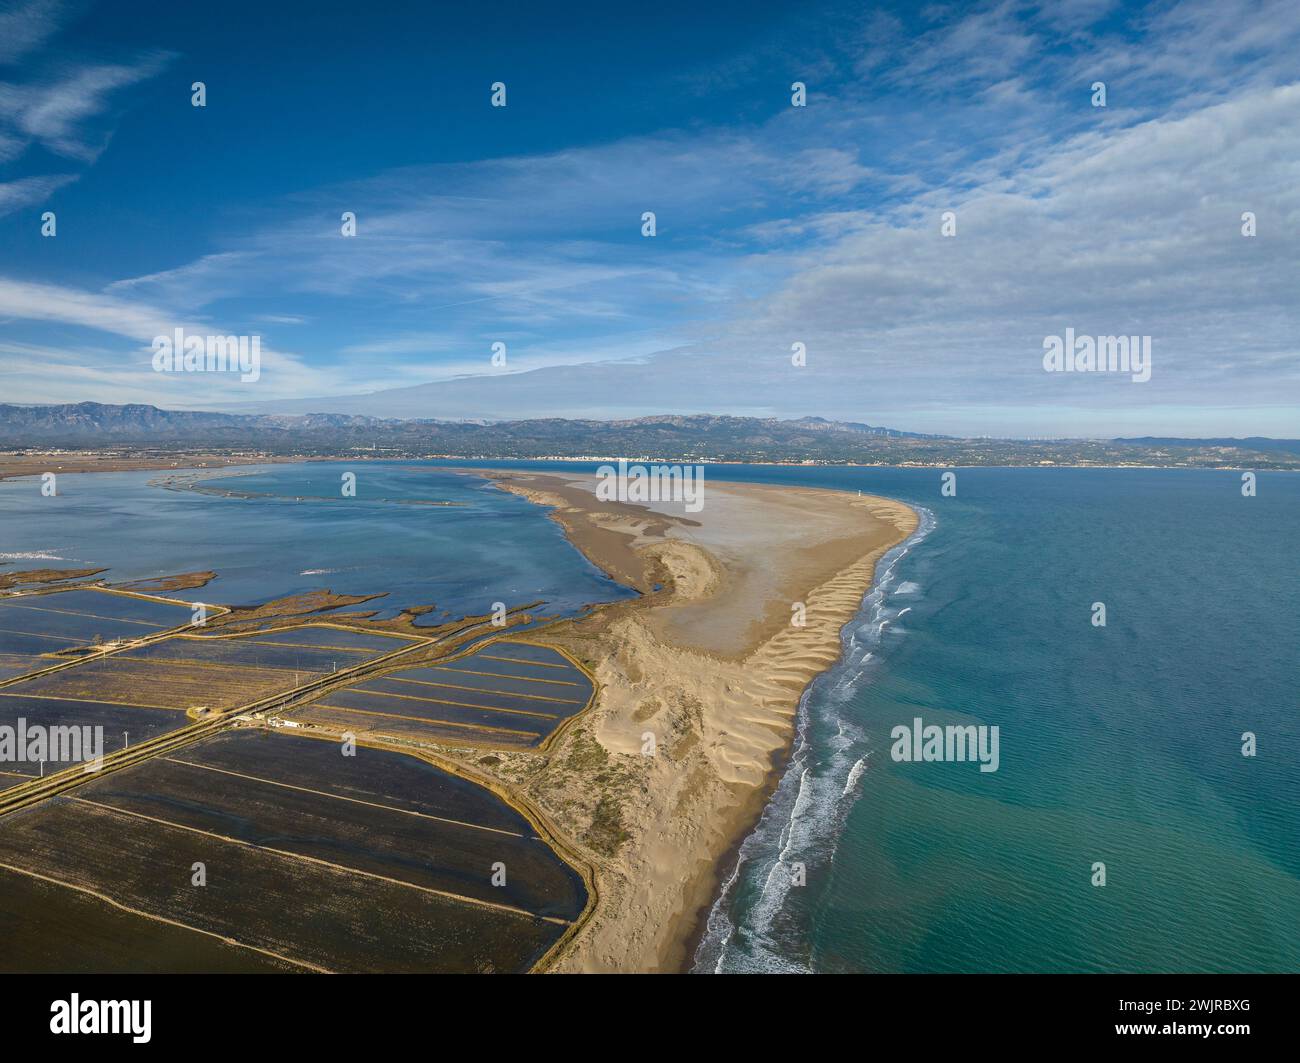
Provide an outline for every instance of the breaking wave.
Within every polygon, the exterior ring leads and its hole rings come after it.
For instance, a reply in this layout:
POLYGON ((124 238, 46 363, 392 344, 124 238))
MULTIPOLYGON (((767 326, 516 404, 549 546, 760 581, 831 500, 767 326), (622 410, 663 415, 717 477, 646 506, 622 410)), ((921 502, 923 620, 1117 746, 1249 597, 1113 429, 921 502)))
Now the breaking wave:
POLYGON ((861 779, 869 769, 868 735, 844 711, 856 692, 871 679, 886 631, 911 607, 896 610, 891 600, 900 595, 916 598, 921 592, 917 583, 897 582, 897 563, 935 527, 932 512, 918 507, 921 519, 916 532, 881 558, 875 580, 856 615, 841 631, 841 661, 810 683, 798 706, 794 752, 756 828, 740 845, 735 863, 707 919, 705 932, 697 949, 693 968, 696 973, 751 972, 812 972, 807 946, 787 903, 791 890, 816 867, 824 870, 831 864, 845 822, 858 796, 861 779))

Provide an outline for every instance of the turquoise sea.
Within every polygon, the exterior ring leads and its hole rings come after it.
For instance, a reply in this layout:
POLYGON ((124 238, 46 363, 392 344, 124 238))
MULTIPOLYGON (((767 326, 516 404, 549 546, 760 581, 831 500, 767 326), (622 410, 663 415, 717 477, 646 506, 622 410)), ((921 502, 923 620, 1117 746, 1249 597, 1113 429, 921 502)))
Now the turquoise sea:
MULTIPOLYGON (((1242 497, 1240 473, 1222 471, 1026 469, 957 469, 957 496, 941 496, 941 469, 710 467, 707 477, 863 490, 903 499, 924 511, 922 531, 882 563, 879 583, 844 633, 844 658, 804 695, 795 749, 760 826, 742 847, 695 956, 699 971, 1103 971, 1300 970, 1300 573, 1295 562, 1300 476, 1260 473, 1256 498, 1242 497), (926 724, 969 723, 1000 728, 1000 768, 982 774, 973 763, 894 763, 889 731, 920 716, 926 724), (1257 756, 1242 756, 1242 733, 1256 735, 1257 756), (1091 624, 1095 601, 1106 604, 1106 627, 1091 624), (1091 884, 1097 862, 1106 864, 1106 886, 1091 884), (806 868, 806 885, 793 885, 796 864, 806 868)), ((42 499, 33 480, 0 482, 0 558, 17 566, 107 564, 116 580, 210 567, 222 573, 206 592, 216 602, 250 602, 322 586, 358 593, 391 590, 386 606, 435 603, 447 614, 484 611, 484 602, 546 600, 556 614, 626 594, 574 552, 539 509, 435 463, 402 462, 272 467, 222 479, 222 487, 279 496, 238 500, 150 487, 152 472, 61 477, 59 499, 42 499), (358 498, 336 501, 340 474, 358 470, 358 498), (436 499, 465 503, 452 508, 409 503, 436 499)))
POLYGON ((727 469, 746 479, 860 489, 905 499, 928 514, 920 537, 881 566, 882 584, 844 634, 845 658, 804 696, 797 749, 758 830, 746 843, 695 959, 697 971, 1300 971, 1300 571, 1296 564, 1300 476, 1260 474, 1256 498, 1242 497, 1240 473, 1178 470, 958 469, 956 498, 940 496, 940 470, 727 469), (974 723, 1000 728, 1000 769, 982 774, 973 763, 894 763, 889 731, 920 716, 927 724, 974 723), (1093 602, 1106 604, 1106 627, 1091 624, 1093 602), (1257 756, 1242 756, 1244 731, 1256 735, 1257 756), (794 864, 806 864, 807 885, 791 886, 794 864), (1106 864, 1106 886, 1091 884, 1096 862, 1106 864))

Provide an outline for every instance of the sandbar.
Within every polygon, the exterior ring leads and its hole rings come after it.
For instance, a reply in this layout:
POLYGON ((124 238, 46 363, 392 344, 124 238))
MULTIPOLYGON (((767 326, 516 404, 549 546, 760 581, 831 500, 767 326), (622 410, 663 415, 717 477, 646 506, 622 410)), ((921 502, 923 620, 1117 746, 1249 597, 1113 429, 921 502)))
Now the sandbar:
POLYGON ((599 501, 592 474, 478 469, 501 487, 548 507, 573 544, 608 574, 644 593, 548 629, 544 635, 582 661, 595 677, 599 693, 591 710, 560 736, 540 764, 534 755, 500 754, 488 770, 535 802, 594 868, 598 899, 589 918, 548 968, 557 972, 684 971, 730 855, 756 823, 790 749, 799 697, 811 679, 840 658, 840 630, 859 610, 880 556, 917 529, 917 512, 900 502, 876 496, 794 486, 710 481, 699 513, 673 502, 631 503, 599 501))

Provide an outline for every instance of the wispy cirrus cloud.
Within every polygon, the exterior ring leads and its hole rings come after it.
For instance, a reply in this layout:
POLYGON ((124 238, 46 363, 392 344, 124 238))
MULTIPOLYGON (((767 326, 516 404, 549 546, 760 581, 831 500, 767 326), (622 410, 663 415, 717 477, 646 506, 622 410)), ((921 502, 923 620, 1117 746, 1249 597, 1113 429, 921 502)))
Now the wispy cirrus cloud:
MULTIPOLYGON (((1300 223, 1293 150, 1300 137, 1300 10, 1276 0, 1200 0, 1130 9, 1109 2, 994 3, 847 15, 812 48, 769 39, 723 65, 702 91, 732 91, 757 76, 784 90, 793 76, 809 80, 808 108, 777 107, 750 121, 688 127, 540 153, 394 169, 248 205, 180 264, 49 296, 49 324, 114 330, 127 312, 172 320, 271 323, 288 350, 272 382, 278 407, 451 417, 699 411, 834 415, 936 431, 1060 433, 1231 432, 1233 424, 1297 435, 1297 312, 1288 285, 1300 223), (1144 386, 1042 373, 1041 337, 1064 329, 1156 336, 1156 375, 1144 386), (321 398, 425 383, 413 392, 322 402, 321 398), (1089 106, 1090 83, 1108 82, 1110 107, 1089 106), (788 353, 794 340, 808 344, 808 366, 792 370, 788 353), (490 367, 491 342, 509 345, 508 369, 490 367), (1241 237, 1241 212, 1258 214, 1259 237, 1241 237), (357 236, 340 235, 340 212, 357 213, 357 236), (939 217, 955 210, 958 236, 940 236, 939 217), (658 236, 641 238, 642 212, 657 214, 658 236)), ((232 401, 199 385, 139 378, 137 399, 155 393, 199 407, 232 401)), ((51 108, 49 130, 77 131, 88 117, 51 108)), ((36 321, 10 298, 14 318, 36 321)))
POLYGON ((115 91, 151 78, 164 68, 171 56, 153 53, 130 63, 89 65, 67 68, 26 84, 0 83, 0 122, 4 122, 5 136, 22 151, 32 144, 37 144, 54 154, 82 163, 93 163, 107 144, 112 131, 93 121, 107 113, 111 96, 115 91))
MULTIPOLYGON (((0 7, 0 167, 17 167, 34 147, 83 167, 93 164, 112 138, 113 99, 121 91, 156 76, 172 59, 170 53, 147 53, 120 62, 80 61, 68 55, 56 55, 51 45, 61 30, 85 5, 51 0, 30 0, 0 7)), ((55 190, 77 179, 79 173, 40 174, 0 172, 0 215, 46 200, 55 190)), ((47 165, 42 159, 33 165, 47 165)))
POLYGON ((31 204, 44 202, 57 189, 75 180, 75 175, 53 175, 49 176, 22 178, 0 184, 0 216, 31 204))
MULTIPOLYGON (((63 388, 89 380, 111 383, 115 394, 173 403, 192 388, 201 387, 210 403, 231 402, 247 397, 240 393, 245 387, 235 374, 161 374, 153 371, 151 344, 156 336, 172 336, 176 328, 195 335, 248 333, 238 323, 218 322, 199 314, 186 314, 140 301, 62 285, 27 282, 0 276, 0 319, 51 323, 71 338, 65 344, 6 341, 3 348, 10 357, 0 362, 0 375, 5 376, 7 389, 18 389, 33 401, 54 401, 63 388), (128 342, 105 342, 106 337, 117 337, 128 342)), ((292 398, 303 385, 330 390, 356 385, 357 378, 310 365, 298 355, 268 343, 261 343, 262 377, 258 382, 258 398, 292 398)))
POLYGON ((0 65, 12 64, 39 48, 56 33, 75 6, 63 0, 26 0, 26 2, 6 3, 0 10, 0 65))

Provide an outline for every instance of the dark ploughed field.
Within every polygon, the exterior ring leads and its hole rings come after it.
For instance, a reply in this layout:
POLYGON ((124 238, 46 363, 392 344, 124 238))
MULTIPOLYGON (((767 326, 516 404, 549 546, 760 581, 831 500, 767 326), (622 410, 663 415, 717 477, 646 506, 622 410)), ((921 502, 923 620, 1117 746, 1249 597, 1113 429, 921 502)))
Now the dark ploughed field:
POLYGON ((363 747, 347 757, 336 743, 278 732, 239 728, 106 776, 0 820, 0 923, 23 928, 2 954, 0 967, 14 971, 68 970, 321 969, 336 971, 519 971, 529 969, 582 913, 588 898, 581 877, 542 840, 525 817, 488 791, 411 756, 363 747), (204 865, 206 885, 193 885, 195 863, 204 865), (493 886, 492 873, 503 864, 506 882, 493 886))

